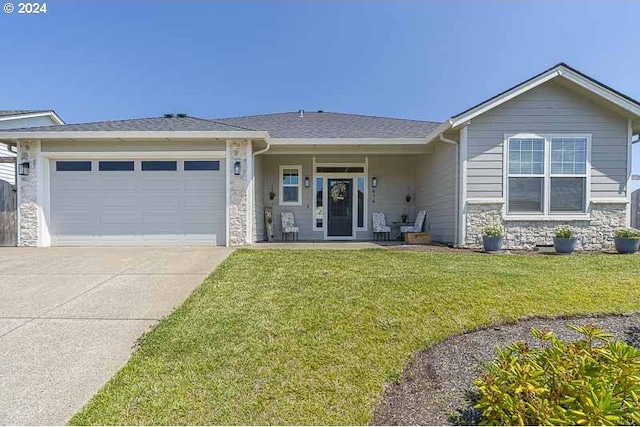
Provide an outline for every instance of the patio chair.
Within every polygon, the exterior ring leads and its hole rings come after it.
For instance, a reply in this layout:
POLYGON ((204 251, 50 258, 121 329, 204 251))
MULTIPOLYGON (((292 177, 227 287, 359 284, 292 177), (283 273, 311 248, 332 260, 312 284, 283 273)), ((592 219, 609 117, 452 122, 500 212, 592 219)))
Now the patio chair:
POLYGON ((425 219, 426 215, 426 210, 420 210, 417 215, 415 222, 413 226, 402 226, 400 229, 401 234, 403 235, 406 233, 417 233, 422 232, 425 219))
POLYGON ((293 212, 281 212, 282 232, 282 241, 286 241, 289 234, 291 234, 293 242, 298 239, 299 227, 296 226, 293 212))
POLYGON ((381 212, 372 212, 373 226, 373 234, 374 240, 378 240, 381 236, 385 240, 389 240, 390 238, 391 227, 386 225, 386 221, 385 214, 381 212))

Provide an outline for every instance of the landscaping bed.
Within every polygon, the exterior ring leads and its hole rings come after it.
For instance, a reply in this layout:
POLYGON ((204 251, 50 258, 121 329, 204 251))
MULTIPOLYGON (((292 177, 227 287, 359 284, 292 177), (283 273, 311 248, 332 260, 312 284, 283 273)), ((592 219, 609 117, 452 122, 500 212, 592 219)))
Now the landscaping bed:
POLYGON ((483 363, 493 360, 496 355, 496 346, 503 348, 514 341, 525 341, 533 347, 538 347, 538 341, 531 336, 531 328, 553 331, 558 338, 569 340, 576 340, 584 338, 574 331, 566 327, 567 324, 580 325, 592 324, 612 334, 617 338, 640 348, 640 314, 629 316, 611 316, 545 319, 534 319, 488 328, 451 337, 419 353, 408 366, 399 382, 388 385, 372 420, 373 425, 462 425, 477 424, 480 414, 472 408, 473 403, 468 394, 469 390, 475 390, 473 382, 481 373, 483 363))
POLYGON ((141 340, 139 348, 124 368, 71 420, 71 424, 188 424, 369 424, 386 386, 401 381, 405 368, 418 352, 458 333, 533 316, 544 316, 628 313, 640 310, 640 285, 636 256, 493 256, 468 252, 448 253, 374 249, 353 251, 327 250, 237 250, 171 315, 163 320, 141 340))

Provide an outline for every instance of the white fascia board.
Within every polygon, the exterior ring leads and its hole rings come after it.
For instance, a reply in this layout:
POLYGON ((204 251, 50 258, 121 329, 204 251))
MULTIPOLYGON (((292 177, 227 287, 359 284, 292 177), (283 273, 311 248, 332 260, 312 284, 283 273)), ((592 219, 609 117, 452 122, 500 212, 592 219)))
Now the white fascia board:
POLYGON ((25 130, 20 132, 0 132, 0 141, 33 140, 58 139, 76 140, 87 139, 177 139, 181 138, 196 139, 262 139, 269 140, 269 136, 267 132, 257 131, 235 131, 231 132, 223 131, 56 131, 42 132, 25 130))
POLYGON ((442 134, 448 130, 452 128, 452 122, 451 120, 447 120, 436 128, 429 134, 427 136, 425 139, 427 144, 431 142, 437 138, 442 134))
POLYGON ((43 117, 49 116, 52 122, 57 125, 63 125, 66 123, 53 111, 45 111, 47 112, 30 113, 18 114, 4 117, 0 117, 0 121, 4 121, 24 119, 30 118, 43 117))
POLYGON ((271 138, 271 146, 321 145, 325 146, 332 145, 426 145, 427 141, 423 138, 271 138))
POLYGON ((603 86, 596 83, 562 66, 559 66, 539 76, 535 79, 522 84, 496 98, 486 102, 480 105, 463 115, 450 119, 452 127, 456 127, 522 94, 555 78, 560 77, 565 79, 599 96, 630 113, 640 117, 640 106, 617 94, 603 86))
POLYGON ((101 152, 85 152, 44 151, 39 154, 48 159, 193 159, 197 158, 210 159, 224 159, 226 156, 226 150, 218 150, 216 151, 123 151, 101 152))

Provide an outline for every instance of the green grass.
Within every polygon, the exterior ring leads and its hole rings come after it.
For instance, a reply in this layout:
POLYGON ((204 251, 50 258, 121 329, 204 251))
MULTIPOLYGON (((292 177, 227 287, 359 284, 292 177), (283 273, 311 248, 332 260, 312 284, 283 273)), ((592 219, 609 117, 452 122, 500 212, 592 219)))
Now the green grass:
POLYGON ((424 253, 383 250, 345 251, 277 251, 237 250, 178 310, 147 334, 129 362, 70 422, 77 424, 367 424, 386 383, 397 381, 413 353, 450 335, 492 324, 526 317, 599 313, 625 313, 640 310, 639 258, 635 256, 536 256, 424 253))

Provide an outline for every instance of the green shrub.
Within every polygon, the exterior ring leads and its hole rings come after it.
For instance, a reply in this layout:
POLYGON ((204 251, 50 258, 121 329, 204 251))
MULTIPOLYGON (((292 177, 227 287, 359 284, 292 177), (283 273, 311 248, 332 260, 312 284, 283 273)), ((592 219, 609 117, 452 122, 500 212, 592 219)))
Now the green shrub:
POLYGON ((503 232, 502 227, 499 225, 492 225, 485 227, 483 230, 483 235, 489 237, 498 237, 502 236, 503 232))
POLYGON ((640 239, 640 230, 639 230, 632 228, 620 228, 615 230, 615 238, 632 239, 640 239))
POLYGON ((482 414, 482 425, 640 425, 640 351, 618 340, 610 340, 611 336, 593 326, 568 326, 584 336, 582 340, 568 343, 555 337, 553 333, 532 329, 532 335, 540 341, 541 349, 534 349, 521 342, 516 342, 497 352, 497 360, 487 365, 485 372, 475 383, 479 391, 479 397, 475 406, 482 414))
POLYGON ((555 233, 555 237, 560 238, 573 238, 575 234, 574 230, 568 226, 564 225, 556 228, 555 233))

